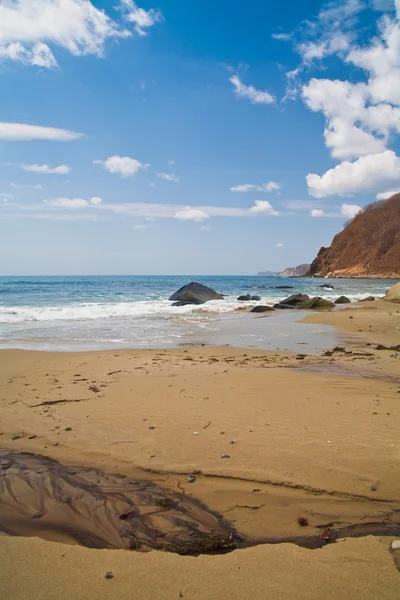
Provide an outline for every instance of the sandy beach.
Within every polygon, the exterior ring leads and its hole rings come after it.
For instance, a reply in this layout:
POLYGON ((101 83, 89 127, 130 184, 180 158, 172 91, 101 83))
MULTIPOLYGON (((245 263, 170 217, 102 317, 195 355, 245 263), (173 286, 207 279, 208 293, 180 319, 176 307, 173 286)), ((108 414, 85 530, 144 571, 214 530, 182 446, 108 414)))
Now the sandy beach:
MULTIPOLYGON (((394 348, 399 342, 400 306, 381 301, 351 305, 346 309, 309 315, 304 321, 337 327, 337 348, 313 355, 219 347, 66 353, 7 350, 0 351, 0 446, 5 451, 35 453, 58 461, 66 467, 94 469, 157 485, 164 491, 200 503, 221 526, 225 524, 237 535, 239 549, 225 555, 191 557, 158 551, 146 552, 124 550, 124 542, 107 545, 118 529, 103 535, 103 549, 82 548, 58 506, 57 518, 47 527, 40 526, 48 499, 42 500, 42 512, 33 524, 32 517, 39 499, 16 483, 1 486, 1 507, 7 506, 8 533, 32 537, 0 536, 1 563, 0 590, 4 598, 131 598, 133 593, 138 598, 316 598, 331 597, 397 599, 400 583, 399 556, 388 550, 392 540, 400 538, 400 481, 398 477, 400 409, 400 352, 394 348), (26 501, 21 509, 22 493, 26 501)), ((77 496, 71 500, 77 515, 74 527, 83 532, 90 529, 93 511, 82 512, 77 496)), ((7 474, 3 480, 15 475, 6 464, 7 474)), ((204 527, 214 527, 205 516, 204 527)), ((158 504, 158 511, 170 510, 158 504)), ((114 519, 108 515, 107 528, 114 519)))

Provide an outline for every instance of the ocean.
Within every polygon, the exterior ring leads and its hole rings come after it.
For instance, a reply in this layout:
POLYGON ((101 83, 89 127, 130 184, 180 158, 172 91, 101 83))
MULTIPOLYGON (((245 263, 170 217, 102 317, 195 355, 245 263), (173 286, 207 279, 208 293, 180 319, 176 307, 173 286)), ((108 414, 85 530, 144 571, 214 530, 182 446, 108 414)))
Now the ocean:
POLYGON ((332 328, 297 323, 303 314, 296 311, 282 311, 263 317, 245 312, 234 312, 237 308, 251 304, 236 301, 239 295, 248 293, 262 297, 260 303, 272 304, 293 293, 301 293, 333 299, 343 294, 356 301, 369 295, 383 296, 392 284, 393 280, 353 279, 288 279, 280 277, 240 276, 113 276, 5 277, 0 278, 0 348, 12 348, 67 351, 137 348, 162 348, 205 344, 299 350, 304 344, 315 351, 334 341, 332 328), (221 301, 215 301, 199 306, 172 307, 169 296, 182 286, 195 280, 227 296, 221 301), (335 290, 323 289, 321 285, 333 285, 335 290), (282 285, 292 286, 293 289, 275 289, 282 285))

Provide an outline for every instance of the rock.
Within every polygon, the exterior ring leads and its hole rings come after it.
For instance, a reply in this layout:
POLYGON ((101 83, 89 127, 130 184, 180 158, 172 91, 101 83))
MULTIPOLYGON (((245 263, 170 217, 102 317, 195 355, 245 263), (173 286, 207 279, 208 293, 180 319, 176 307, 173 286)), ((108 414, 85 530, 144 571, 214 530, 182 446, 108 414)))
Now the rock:
POLYGON ((29 438, 26 439, 30 440, 35 439, 37 437, 36 434, 33 434, 27 437, 29 438))
POLYGON ((65 428, 65 431, 71 431, 72 429, 72 427, 69 427, 69 426, 65 428))
POLYGON ((226 454, 225 454, 220 457, 223 459, 225 459, 230 458, 230 455, 226 454))
POLYGON ((311 299, 308 295, 300 294, 295 294, 281 301, 280 304, 286 305, 295 306, 302 303, 307 301, 311 299))
POLYGON ((153 426, 149 426, 149 430, 153 430, 156 428, 153 426))
POLYGON ((201 284, 195 282, 191 282, 191 283, 181 288, 176 292, 169 298, 170 301, 179 302, 183 302, 193 304, 201 304, 208 301, 212 300, 223 299, 223 296, 212 289, 208 287, 201 284))
POLYGON ((396 550, 400 549, 400 540, 393 540, 391 544, 391 548, 392 550, 396 550))
POLYGON ((261 299, 261 297, 257 295, 253 295, 255 296, 251 296, 250 299, 252 301, 260 301, 261 299))
POLYGON ((59 445, 59 442, 53 442, 55 443, 52 445, 57 446, 59 445))
POLYGON ((336 305, 334 303, 328 300, 324 299, 320 297, 314 297, 304 302, 299 305, 298 304, 298 308, 303 309, 317 309, 328 308, 332 308, 336 305))
POLYGON ((237 298, 237 301, 249 301, 251 300, 251 296, 249 294, 247 295, 242 295, 237 298))
POLYGON ((376 485, 372 484, 370 487, 371 492, 372 491, 376 491, 377 489, 376 485))
POLYGON ((279 276, 284 277, 301 277, 306 275, 306 274, 309 270, 311 265, 309 264, 302 264, 295 267, 291 267, 287 268, 279 273, 279 276))
POLYGON ((341 296, 335 300, 335 304, 346 304, 351 303, 351 300, 345 296, 341 296))
POLYGON ((325 289, 334 290, 334 286, 333 286, 329 284, 323 284, 325 285, 320 285, 317 287, 325 289))
POLYGON ((200 305, 206 303, 203 301, 175 301, 177 302, 173 302, 172 306, 177 307, 189 305, 200 305))
POLYGON ((250 312, 255 313, 261 313, 270 311, 274 311, 275 309, 269 306, 259 305, 252 308, 250 312))
POLYGON ((369 296, 365 298, 359 300, 358 302, 368 302, 373 301, 376 299, 372 296, 369 296))
POLYGON ((228 444, 229 442, 229 444, 233 444, 236 442, 233 440, 229 440, 228 444))
POLYGON ((23 436, 19 435, 13 435, 11 439, 13 440, 17 440, 21 438, 23 436))
POLYGON ((275 289, 293 289, 293 286, 287 286, 283 285, 281 286, 275 286, 274 290, 275 289))
POLYGON ((196 481, 196 477, 193 475, 191 475, 187 477, 188 484, 189 483, 194 483, 196 481))
POLYGON ((105 575, 105 579, 109 580, 114 578, 114 574, 111 572, 107 572, 105 575))
POLYGON ((278 303, 272 306, 274 307, 272 308, 277 309, 293 309, 296 307, 288 304, 278 303))
POLYGON ((400 282, 390 288, 386 295, 384 299, 389 301, 396 302, 400 303, 400 282))

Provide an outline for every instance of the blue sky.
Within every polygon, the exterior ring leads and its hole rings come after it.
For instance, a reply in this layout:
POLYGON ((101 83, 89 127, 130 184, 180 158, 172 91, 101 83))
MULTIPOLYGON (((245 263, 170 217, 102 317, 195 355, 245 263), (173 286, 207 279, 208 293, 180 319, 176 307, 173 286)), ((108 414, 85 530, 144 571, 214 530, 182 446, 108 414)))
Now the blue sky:
POLYGON ((400 162, 397 139, 400 127, 400 0, 367 0, 286 2, 223 0, 109 0, 0 0, 0 270, 0 274, 249 274, 262 270, 278 270, 311 260, 361 207, 400 189, 400 162))

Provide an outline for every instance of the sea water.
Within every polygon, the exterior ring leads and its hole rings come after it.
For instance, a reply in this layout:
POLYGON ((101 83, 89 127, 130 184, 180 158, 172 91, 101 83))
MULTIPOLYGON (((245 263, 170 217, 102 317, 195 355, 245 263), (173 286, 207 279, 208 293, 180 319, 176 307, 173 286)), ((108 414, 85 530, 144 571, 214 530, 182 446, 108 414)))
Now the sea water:
POLYGON ((65 276, 61 277, 0 277, 0 348, 19 348, 49 350, 96 350, 114 348, 157 348, 204 344, 228 344, 238 346, 299 350, 301 345, 306 344, 314 350, 326 346, 329 335, 333 336, 331 328, 322 326, 298 325, 300 314, 296 311, 281 311, 265 317, 235 312, 237 308, 256 303, 238 302, 237 297, 243 294, 257 295, 261 297, 259 304, 273 304, 293 293, 301 293, 333 299, 343 294, 355 301, 370 295, 383 296, 394 281, 365 279, 325 279, 240 276, 65 276), (224 300, 211 302, 198 306, 173 307, 168 299, 173 292, 193 280, 208 286, 225 295, 224 300), (292 289, 276 289, 286 285, 292 289), (333 286, 334 290, 319 286, 333 286))

